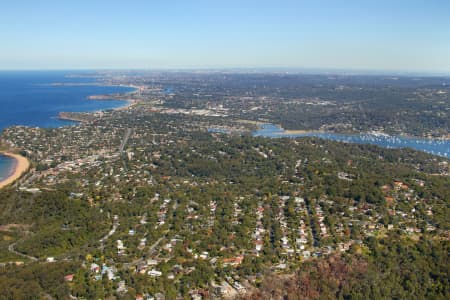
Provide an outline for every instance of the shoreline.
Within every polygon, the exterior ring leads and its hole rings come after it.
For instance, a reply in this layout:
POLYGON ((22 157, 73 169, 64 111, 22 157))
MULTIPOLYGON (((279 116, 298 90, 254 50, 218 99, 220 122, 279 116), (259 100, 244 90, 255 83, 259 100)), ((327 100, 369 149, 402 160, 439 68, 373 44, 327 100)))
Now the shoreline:
MULTIPOLYGON (((78 116, 71 116, 70 114, 90 116, 94 117, 96 113, 97 114, 104 112, 110 109, 99 109, 101 110, 82 112, 59 112, 57 117, 56 118, 60 120, 73 122, 80 123, 88 123, 92 121, 94 120, 89 120, 77 117, 78 116)), ((111 108, 111 110, 116 111, 125 111, 130 109, 138 103, 138 100, 116 100, 118 101, 122 101, 126 102, 125 104, 114 108, 111 108)), ((92 100, 95 101, 110 101, 108 100, 92 100)), ((69 126, 71 125, 62 125, 62 127, 69 126)))
MULTIPOLYGON (((112 110, 117 111, 126 110, 136 105, 139 101, 140 100, 129 98, 123 99, 123 97, 120 97, 120 94, 116 95, 112 94, 100 94, 98 95, 93 95, 87 96, 88 100, 95 101, 121 101, 126 102, 125 104, 114 108, 112 108, 112 110)), ((115 84, 109 85, 108 84, 102 85, 102 84, 98 86, 111 87, 120 87, 133 88, 134 90, 127 92, 124 93, 124 95, 130 95, 134 93, 139 90, 139 86, 129 85, 119 85, 115 84)), ((97 113, 105 111, 105 109, 99 109, 101 110, 83 112, 86 113, 97 113)))
POLYGON ((121 101, 125 101, 128 103, 124 105, 114 108, 112 109, 116 111, 128 110, 128 109, 133 107, 134 106, 138 103, 138 100, 133 99, 129 99, 127 100, 118 100, 121 101))
POLYGON ((304 134, 325 133, 332 133, 330 132, 329 132, 321 130, 286 130, 284 129, 282 133, 279 133, 283 135, 300 134, 304 134))
POLYGON ((411 140, 434 141, 442 141, 446 142, 450 140, 450 137, 446 136, 447 137, 435 137, 419 136, 415 136, 403 134, 394 135, 383 133, 367 131, 368 132, 339 132, 319 130, 284 130, 276 134, 283 135, 309 134, 332 134, 339 135, 358 136, 365 135, 380 136, 388 138, 391 137, 397 137, 406 139, 411 140))
POLYGON ((299 138, 309 136, 315 136, 320 138, 342 142, 348 142, 360 144, 368 144, 377 145, 386 148, 409 148, 413 149, 448 159, 450 159, 449 139, 435 138, 425 138, 411 137, 403 135, 390 135, 377 132, 345 133, 339 133, 316 130, 285 130, 279 125, 268 123, 259 125, 260 130, 254 131, 250 134, 257 136, 271 138, 299 138))
POLYGON ((321 130, 314 130, 294 129, 285 129, 280 125, 282 124, 266 123, 262 123, 258 124, 255 124, 260 128, 256 131, 263 130, 264 130, 264 126, 267 125, 272 125, 278 128, 280 130, 276 132, 274 132, 274 134, 282 136, 289 135, 294 135, 315 134, 321 134, 334 133, 332 132, 321 130))
MULTIPOLYGON (((118 97, 121 95, 105 94, 101 94, 97 95, 93 95, 87 96, 87 99, 91 101, 121 101, 125 104, 110 109, 114 111, 122 111, 127 110, 131 108, 136 105, 139 101, 136 99, 118 99, 124 97, 118 97)), ((87 123, 91 121, 76 117, 69 116, 65 114, 82 114, 91 115, 101 113, 109 109, 97 109, 99 110, 89 111, 65 112, 63 111, 59 112, 56 118, 63 121, 67 121, 79 123, 87 123)), ((133 88, 134 90, 124 93, 124 95, 129 95, 135 93, 140 88, 132 85, 112 85, 95 83, 94 85, 106 87, 122 87, 133 88)), ((68 126, 66 125, 62 125, 61 127, 68 126)))
POLYGON ((110 108, 99 108, 92 110, 85 110, 69 112, 65 111, 59 111, 56 116, 49 116, 49 119, 53 119, 61 121, 61 124, 37 125, 25 125, 21 123, 13 124, 6 124, 6 126, 0 129, 0 137, 1 135, 1 131, 8 128, 18 126, 45 128, 60 128, 70 126, 74 126, 80 123, 87 123, 89 120, 80 119, 76 117, 75 118, 64 116, 64 114, 80 114, 93 115, 110 110, 117 111, 125 111, 130 109, 134 106, 139 103, 139 99, 134 99, 130 96, 140 90, 138 89, 141 87, 130 84, 113 84, 105 82, 93 81, 95 82, 71 83, 54 82, 52 83, 43 83, 38 85, 51 86, 88 86, 111 87, 128 88, 133 90, 116 94, 107 94, 89 95, 85 98, 90 101, 115 101, 122 102, 118 105, 110 108), (96 97, 102 98, 97 100, 96 97))
POLYGON ((12 173, 5 179, 1 181, 0 182, 0 189, 1 189, 13 183, 18 179, 29 169, 30 165, 30 163, 28 159, 23 156, 9 152, 0 152, 1 155, 6 156, 12 158, 16 161, 15 162, 12 173))
POLYGON ((332 134, 341 135, 358 136, 366 134, 369 135, 391 137, 398 137, 412 140, 435 141, 443 141, 445 142, 450 141, 450 133, 446 136, 433 137, 425 136, 416 136, 405 134, 395 134, 393 135, 382 132, 367 131, 363 132, 341 132, 329 131, 318 129, 307 130, 297 129, 284 129, 280 124, 268 123, 262 123, 258 125, 259 130, 263 129, 263 125, 273 125, 279 128, 281 130, 275 133, 276 135, 285 136, 293 135, 322 134, 332 134))

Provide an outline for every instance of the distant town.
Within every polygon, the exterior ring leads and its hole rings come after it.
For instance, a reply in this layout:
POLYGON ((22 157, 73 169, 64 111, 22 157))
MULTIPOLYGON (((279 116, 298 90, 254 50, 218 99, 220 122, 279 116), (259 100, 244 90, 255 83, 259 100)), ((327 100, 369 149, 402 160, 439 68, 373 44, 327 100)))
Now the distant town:
POLYGON ((450 129, 449 104, 449 85, 443 85, 444 78, 427 78, 283 74, 254 74, 219 72, 98 72, 96 84, 129 86, 136 89, 129 94, 91 95, 90 101, 126 100, 129 104, 119 109, 88 113, 60 112, 59 118, 76 121, 76 125, 58 128, 10 127, 1 133, 1 147, 26 157, 31 162, 31 169, 16 182, 1 191, 0 211, 0 261, 11 273, 44 264, 56 276, 50 281, 65 285, 64 291, 52 287, 33 287, 38 294, 50 293, 53 297, 163 299, 259 298, 257 291, 267 289, 267 278, 290 279, 298 270, 331 257, 361 257, 372 264, 372 256, 385 239, 416 241, 429 240, 448 244, 449 159, 408 149, 385 149, 377 146, 342 143, 312 137, 272 139, 250 135, 262 124, 273 123, 289 130, 347 133, 374 132, 425 138, 448 139, 450 129))

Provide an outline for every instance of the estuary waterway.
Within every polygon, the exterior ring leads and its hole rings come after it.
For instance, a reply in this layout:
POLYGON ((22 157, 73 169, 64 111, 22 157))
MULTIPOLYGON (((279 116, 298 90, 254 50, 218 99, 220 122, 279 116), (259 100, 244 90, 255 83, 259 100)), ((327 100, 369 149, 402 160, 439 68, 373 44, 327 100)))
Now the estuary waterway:
POLYGON ((342 142, 365 144, 372 144, 387 148, 411 148, 444 157, 450 158, 450 139, 430 139, 399 136, 392 136, 384 134, 374 133, 348 134, 341 134, 321 132, 303 132, 291 133, 276 125, 272 124, 262 124, 259 130, 253 132, 253 136, 258 136, 274 138, 281 138, 286 137, 290 138, 303 137, 315 137, 342 142))

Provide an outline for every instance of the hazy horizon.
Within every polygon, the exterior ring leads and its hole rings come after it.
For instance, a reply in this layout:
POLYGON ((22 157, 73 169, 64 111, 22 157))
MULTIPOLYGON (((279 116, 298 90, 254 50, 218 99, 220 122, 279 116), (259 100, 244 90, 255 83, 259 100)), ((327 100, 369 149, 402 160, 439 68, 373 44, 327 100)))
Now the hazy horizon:
POLYGON ((0 69, 0 72, 85 72, 168 72, 211 72, 248 73, 275 74, 279 73, 294 74, 317 75, 338 75, 385 76, 401 76, 408 77, 412 76, 433 77, 450 77, 450 71, 432 72, 434 71, 417 71, 411 70, 407 71, 397 70, 377 70, 355 69, 337 69, 313 68, 265 67, 231 67, 203 68, 175 67, 167 68, 78 68, 64 68, 34 69, 28 68, 18 69, 0 69))
POLYGON ((417 0, 379 1, 362 1, 351 0, 339 3, 329 0, 307 1, 237 1, 233 0, 222 3, 203 0, 193 1, 134 1, 132 5, 124 5, 123 1, 97 1, 57 2, 46 0, 37 2, 24 0, 4 3, 0 15, 0 36, 3 42, 0 52, 0 70, 130 69, 220 69, 287 68, 291 69, 360 72, 450 74, 450 2, 442 0, 423 1, 417 0))

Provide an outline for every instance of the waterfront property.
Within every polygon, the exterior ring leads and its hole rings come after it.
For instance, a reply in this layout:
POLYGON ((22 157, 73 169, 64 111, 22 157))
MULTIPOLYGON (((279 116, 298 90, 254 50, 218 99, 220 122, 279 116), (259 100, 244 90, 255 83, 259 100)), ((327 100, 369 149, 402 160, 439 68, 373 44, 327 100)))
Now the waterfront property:
POLYGON ((386 134, 374 133, 348 134, 343 134, 323 132, 318 131, 304 132, 287 131, 280 127, 273 124, 262 124, 259 130, 255 131, 252 135, 273 138, 281 138, 286 137, 290 138, 305 137, 317 137, 342 142, 364 144, 372 144, 387 148, 411 148, 436 155, 450 158, 450 139, 429 139, 398 136, 391 136, 386 134))

